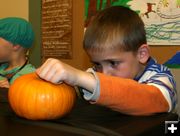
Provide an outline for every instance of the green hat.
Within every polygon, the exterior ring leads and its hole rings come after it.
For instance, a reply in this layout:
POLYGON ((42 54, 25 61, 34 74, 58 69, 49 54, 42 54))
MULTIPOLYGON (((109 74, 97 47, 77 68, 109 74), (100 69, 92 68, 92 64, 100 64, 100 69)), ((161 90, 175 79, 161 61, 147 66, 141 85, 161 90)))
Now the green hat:
POLYGON ((30 23, 24 19, 16 17, 10 17, 6 18, 0 19, 0 37, 10 42, 15 45, 17 44, 25 48, 30 48, 32 46, 34 39, 34 33, 32 27, 30 23))

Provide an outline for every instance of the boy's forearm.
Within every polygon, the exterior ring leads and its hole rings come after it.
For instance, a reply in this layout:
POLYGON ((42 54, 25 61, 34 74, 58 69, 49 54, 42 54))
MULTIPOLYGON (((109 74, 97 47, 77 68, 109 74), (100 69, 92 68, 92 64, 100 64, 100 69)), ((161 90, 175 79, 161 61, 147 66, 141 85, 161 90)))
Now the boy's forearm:
POLYGON ((98 75, 100 82, 100 96, 98 100, 97 99, 97 104, 103 105, 111 108, 120 112, 132 115, 146 115, 161 112, 167 112, 169 108, 169 106, 166 100, 158 88, 154 86, 144 84, 140 84, 137 82, 130 79, 125 79, 114 77, 107 77, 104 75, 99 73, 98 75))
POLYGON ((79 70, 78 69, 77 75, 78 73, 77 77, 78 77, 76 82, 75 85, 83 88, 87 90, 92 93, 93 93, 94 90, 96 86, 96 80, 93 74, 89 73, 90 72, 86 72, 79 70))

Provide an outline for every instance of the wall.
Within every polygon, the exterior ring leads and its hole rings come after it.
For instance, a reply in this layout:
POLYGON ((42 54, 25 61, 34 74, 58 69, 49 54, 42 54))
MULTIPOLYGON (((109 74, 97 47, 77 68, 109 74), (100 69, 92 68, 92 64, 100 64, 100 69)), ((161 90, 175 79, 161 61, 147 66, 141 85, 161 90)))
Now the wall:
POLYGON ((175 79, 177 88, 177 95, 178 103, 177 101, 178 104, 176 110, 177 113, 180 117, 180 69, 171 69, 171 71, 175 79))
MULTIPOLYGON (((34 45, 30 52, 30 61, 37 67, 41 65, 41 38, 40 29, 41 17, 40 13, 41 7, 41 0, 1 0, 0 9, 0 18, 6 17, 9 16, 15 16, 22 17, 28 19, 32 23, 36 36, 35 40, 34 45)), ((84 8, 84 1, 82 0, 73 0, 73 58, 71 59, 61 60, 75 67, 82 69, 86 69, 90 64, 87 56, 83 50, 82 47, 83 32, 84 8)), ((159 63, 163 63, 178 51, 180 50, 180 46, 151 46, 151 50, 152 56, 156 58, 159 63)))
POLYGON ((63 60, 63 61, 76 67, 82 69, 86 69, 89 65, 90 64, 88 60, 88 58, 82 47, 83 36, 84 28, 84 0, 73 0, 73 56, 72 60, 63 60))
POLYGON ((167 61, 169 59, 175 54, 176 54, 177 51, 180 51, 180 45, 178 46, 150 46, 152 56, 156 58, 156 59, 159 63, 163 63, 167 61))
MULTIPOLYGON (((84 17, 84 2, 81 0, 73 0, 73 29, 72 40, 73 48, 73 58, 71 59, 63 59, 61 60, 77 68, 84 69, 86 69, 89 65, 91 63, 88 63, 88 58, 84 51, 83 52, 82 44, 84 25, 84 21, 83 23, 84 17)), ((30 56, 30 60, 37 68, 41 63, 42 65, 41 58, 41 38, 40 34, 41 18, 40 12, 41 6, 41 0, 30 0, 29 3, 29 19, 32 24, 36 34, 36 36, 33 49, 29 52, 31 52, 30 56)))
POLYGON ((8 17, 9 16, 13 16, 20 17, 24 18, 28 20, 28 16, 29 12, 28 13, 29 9, 28 7, 29 3, 28 5, 29 0, 1 0, 0 5, 0 18, 8 17))
POLYGON ((33 27, 33 29, 35 33, 35 37, 34 44, 30 51, 29 58, 30 58, 30 62, 37 67, 39 67, 41 64, 41 45, 40 47, 41 43, 41 34, 40 30, 41 16, 40 12, 41 10, 41 0, 29 0, 29 20, 31 23, 33 27))

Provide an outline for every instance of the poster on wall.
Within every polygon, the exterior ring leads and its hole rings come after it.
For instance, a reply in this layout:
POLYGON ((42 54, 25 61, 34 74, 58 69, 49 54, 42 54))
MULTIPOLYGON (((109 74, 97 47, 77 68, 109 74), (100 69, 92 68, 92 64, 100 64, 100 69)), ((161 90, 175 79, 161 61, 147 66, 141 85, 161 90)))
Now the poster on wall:
POLYGON ((68 59, 72 58, 72 0, 42 0, 42 7, 41 11, 42 21, 41 25, 42 47, 42 57, 43 61, 51 57, 61 59, 68 59))
POLYGON ((85 27, 87 27, 90 20, 93 15, 100 10, 101 10, 110 6, 115 6, 119 5, 127 7, 137 12, 144 22, 147 35, 146 34, 147 40, 149 45, 180 45, 180 0, 85 0, 85 27))

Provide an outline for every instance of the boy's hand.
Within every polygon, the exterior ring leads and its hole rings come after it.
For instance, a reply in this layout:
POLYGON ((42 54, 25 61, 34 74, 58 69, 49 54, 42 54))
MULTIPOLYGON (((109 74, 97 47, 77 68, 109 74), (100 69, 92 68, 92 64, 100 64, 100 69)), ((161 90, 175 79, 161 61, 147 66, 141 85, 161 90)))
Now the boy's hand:
POLYGON ((96 81, 93 75, 91 74, 77 69, 56 59, 53 59, 51 58, 47 60, 41 67, 36 70, 37 75, 41 78, 45 80, 53 83, 58 84, 62 82, 64 82, 70 85, 75 86, 77 86, 76 85, 84 88, 92 92, 94 89, 96 85, 96 81))
POLYGON ((10 84, 7 79, 2 79, 4 80, 0 80, 0 87, 3 88, 9 88, 10 86, 10 84))
POLYGON ((41 67, 36 70, 36 72, 39 76, 40 78, 45 79, 45 80, 53 83, 58 84, 62 82, 66 82, 68 84, 72 85, 76 85, 78 70, 60 61, 56 59, 51 59, 51 58, 47 60, 41 67))

